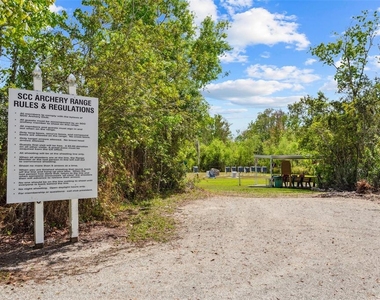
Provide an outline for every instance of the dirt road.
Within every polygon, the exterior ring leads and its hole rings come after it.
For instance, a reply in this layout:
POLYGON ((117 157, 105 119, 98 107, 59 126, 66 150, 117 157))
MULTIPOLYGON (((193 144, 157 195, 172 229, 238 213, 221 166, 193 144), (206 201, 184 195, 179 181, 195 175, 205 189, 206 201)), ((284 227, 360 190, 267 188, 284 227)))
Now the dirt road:
POLYGON ((193 201, 181 207, 176 216, 179 222, 178 238, 168 243, 138 248, 123 244, 114 243, 81 248, 81 243, 72 245, 47 257, 44 261, 29 261, 16 267, 41 269, 51 275, 48 280, 29 280, 22 284, 0 286, 0 299, 380 299, 380 203, 361 199, 329 198, 284 198, 266 199, 225 197, 193 201))

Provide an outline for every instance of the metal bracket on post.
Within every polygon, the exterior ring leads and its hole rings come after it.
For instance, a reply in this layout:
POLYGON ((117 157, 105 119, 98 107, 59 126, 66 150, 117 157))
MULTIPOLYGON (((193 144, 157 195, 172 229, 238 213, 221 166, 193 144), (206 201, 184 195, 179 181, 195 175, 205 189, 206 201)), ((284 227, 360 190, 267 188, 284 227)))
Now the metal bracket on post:
MULTIPOLYGON (((70 241, 74 243, 78 241, 79 231, 79 220, 78 199, 70 199, 69 202, 69 210, 70 232, 70 241)), ((67 81, 69 85, 69 94, 72 95, 76 95, 76 79, 74 75, 70 74, 67 79, 67 81)))
MULTIPOLYGON (((37 201, 39 202, 34 202, 34 230, 35 248, 43 248, 44 244, 44 203, 41 201, 37 201)), ((34 90, 38 91, 42 91, 42 72, 38 65, 36 65, 36 66, 32 74, 33 74, 33 84, 34 90)))

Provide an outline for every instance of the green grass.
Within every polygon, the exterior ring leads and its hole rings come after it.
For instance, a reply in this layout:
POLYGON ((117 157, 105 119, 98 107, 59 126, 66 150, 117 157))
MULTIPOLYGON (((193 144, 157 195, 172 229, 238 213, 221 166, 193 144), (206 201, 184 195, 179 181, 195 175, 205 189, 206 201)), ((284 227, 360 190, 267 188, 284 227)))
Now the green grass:
POLYGON ((269 178, 269 174, 258 174, 258 176, 244 174, 240 178, 233 178, 228 174, 221 173, 221 175, 215 178, 207 178, 202 174, 197 175, 195 174, 189 174, 188 178, 194 180, 196 186, 210 192, 218 194, 243 196, 260 197, 279 197, 288 196, 286 197, 310 194, 315 194, 316 192, 306 188, 297 188, 281 187, 283 188, 267 187, 266 185, 269 178))
POLYGON ((10 281, 11 277, 11 273, 9 271, 5 270, 0 270, 0 283, 8 283, 10 281))
POLYGON ((123 204, 120 210, 129 212, 129 216, 127 224, 127 232, 128 240, 138 244, 150 241, 164 242, 170 239, 173 235, 175 231, 175 220, 173 215, 177 206, 178 206, 181 201, 185 200, 189 196, 178 195, 165 198, 157 198, 133 204, 129 203, 127 204, 123 204))

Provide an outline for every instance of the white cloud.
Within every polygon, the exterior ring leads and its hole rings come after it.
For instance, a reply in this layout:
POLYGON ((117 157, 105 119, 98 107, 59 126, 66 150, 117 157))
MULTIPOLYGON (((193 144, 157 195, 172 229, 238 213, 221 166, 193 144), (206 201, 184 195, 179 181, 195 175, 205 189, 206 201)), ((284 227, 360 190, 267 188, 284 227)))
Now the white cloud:
POLYGON ((331 91, 337 91, 337 83, 334 78, 333 76, 329 76, 328 75, 327 80, 320 89, 320 90, 324 92, 331 91))
POLYGON ((58 13, 63 10, 65 9, 61 6, 57 6, 54 4, 53 4, 49 6, 49 9, 51 12, 58 13))
MULTIPOLYGON (((278 43, 285 43, 288 49, 295 47, 298 50, 303 50, 307 48, 310 43, 305 35, 298 32, 298 25, 295 21, 297 17, 290 15, 275 13, 273 14, 263 8, 253 8, 241 13, 235 13, 253 6, 253 0, 221 0, 221 4, 228 10, 231 18, 230 27, 227 31, 228 36, 227 40, 235 51, 227 53, 224 57, 221 57, 221 61, 225 63, 238 62, 247 62, 248 58, 245 54, 245 48, 250 45, 261 44, 272 46, 278 43)), ((206 16, 211 16, 215 22, 218 18, 218 9, 213 0, 188 0, 189 8, 195 15, 195 23, 199 26, 206 16)), ((268 59, 270 56, 267 51, 261 56, 268 59)))
POLYGON ((315 63, 316 62, 318 61, 315 59, 310 58, 306 60, 305 65, 311 65, 315 63))
MULTIPOLYGON (((378 71, 376 70, 380 69, 380 55, 375 55, 371 56, 372 55, 368 56, 368 64, 366 65, 364 70, 367 71, 378 71)), ((339 58, 339 60, 335 61, 334 64, 336 68, 338 68, 342 66, 343 64, 342 58, 339 58)))
POLYGON ((263 58, 270 58, 270 53, 266 51, 262 53, 261 56, 263 58))
POLYGON ((236 14, 232 17, 231 27, 228 30, 228 40, 232 46, 236 46, 242 49, 250 45, 261 44, 265 44, 271 46, 278 43, 284 43, 295 46, 297 50, 303 50, 307 48, 310 43, 305 35, 297 32, 298 28, 298 24, 294 22, 296 18, 295 17, 277 13, 273 14, 263 8, 253 8, 245 12, 236 14))
POLYGON ((248 61, 248 57, 249 56, 245 55, 242 54, 246 52, 244 51, 239 51, 238 49, 234 49, 231 51, 227 52, 221 56, 220 57, 221 62, 226 63, 230 63, 235 62, 244 63, 248 61))
POLYGON ((248 111, 248 109, 244 108, 226 108, 219 106, 211 106, 210 108, 210 112, 212 112, 212 114, 237 114, 244 113, 248 111))
MULTIPOLYGON (((295 91, 297 93, 305 88, 299 82, 289 82, 278 80, 255 80, 251 78, 245 79, 230 80, 219 83, 213 83, 208 85, 203 93, 205 98, 213 99, 230 103, 241 106, 262 107, 284 107, 291 103, 293 103, 303 97, 303 95, 294 95, 295 91), (274 94, 280 92, 288 94, 280 97, 274 94)), ((283 71, 283 74, 279 77, 288 76, 295 76, 296 72, 283 71)))
POLYGON ((194 12, 195 16, 195 21, 196 25, 200 25, 203 20, 207 17, 210 16, 215 22, 217 19, 217 6, 215 5, 213 0, 188 0, 189 5, 189 9, 194 12))
POLYGON ((243 8, 247 7, 251 7, 253 4, 253 0, 222 0, 223 5, 227 5, 230 6, 243 8))
MULTIPOLYGON (((263 65, 255 64, 248 67, 246 71, 248 75, 253 78, 256 78, 268 80, 275 80, 287 82, 310 83, 320 79, 318 75, 313 74, 313 69, 299 69, 295 66, 287 66, 279 67, 271 65, 263 65)), ((297 90, 301 89, 297 86, 297 90)))
POLYGON ((230 15, 232 15, 236 13, 236 11, 239 11, 246 8, 252 7, 253 3, 253 0, 222 0, 221 3, 223 7, 227 10, 230 15))
POLYGON ((340 57, 340 59, 334 63, 335 67, 338 68, 342 65, 342 61, 340 57))
POLYGON ((369 65, 373 67, 378 70, 379 68, 380 70, 380 55, 377 55, 373 56, 369 56, 368 61, 369 59, 369 65))
MULTIPOLYGON (((242 106, 243 105, 248 107, 263 108, 272 108, 287 107, 288 105, 300 100, 303 96, 299 95, 292 95, 294 96, 282 97, 276 97, 270 96, 266 97, 260 96, 254 96, 247 98, 241 98, 234 100, 231 101, 233 104, 242 106)), ((223 112, 219 112, 223 114, 225 113, 223 112)))
POLYGON ((232 102, 236 102, 242 99, 248 99, 257 96, 267 96, 280 91, 293 89, 296 86, 290 83, 275 81, 271 81, 247 79, 240 79, 236 80, 230 80, 220 83, 213 83, 208 85, 204 93, 204 96, 216 99, 227 100, 232 102))
POLYGON ((295 83, 292 89, 294 91, 301 91, 305 89, 303 85, 295 83))

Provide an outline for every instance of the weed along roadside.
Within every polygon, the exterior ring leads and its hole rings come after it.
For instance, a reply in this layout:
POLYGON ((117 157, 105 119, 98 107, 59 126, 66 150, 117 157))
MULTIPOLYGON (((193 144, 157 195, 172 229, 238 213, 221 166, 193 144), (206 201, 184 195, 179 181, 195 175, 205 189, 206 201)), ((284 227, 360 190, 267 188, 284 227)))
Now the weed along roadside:
POLYGON ((174 233, 175 229, 175 221, 173 217, 173 214, 180 200, 177 196, 165 199, 157 198, 150 201, 144 201, 137 206, 129 205, 124 205, 121 207, 121 211, 130 210, 134 212, 131 216, 128 223, 128 240, 135 243, 143 243, 148 241, 163 242, 170 240, 174 233))

